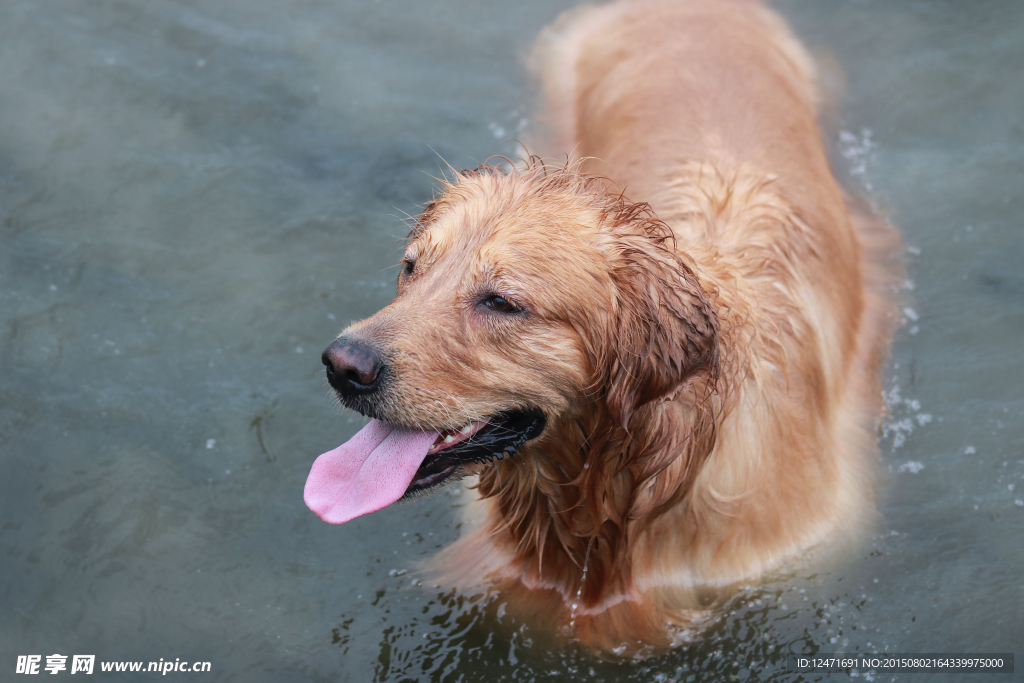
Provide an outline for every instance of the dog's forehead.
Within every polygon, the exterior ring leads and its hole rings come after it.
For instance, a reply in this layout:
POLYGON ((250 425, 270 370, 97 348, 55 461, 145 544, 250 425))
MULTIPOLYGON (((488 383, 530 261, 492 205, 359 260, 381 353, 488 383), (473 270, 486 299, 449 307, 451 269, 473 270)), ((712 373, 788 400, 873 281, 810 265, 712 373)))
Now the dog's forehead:
POLYGON ((445 264, 469 275, 487 273, 493 276, 530 278, 541 277, 570 268, 588 270, 595 260, 593 240, 572 225, 559 224, 558 218, 527 210, 496 211, 489 207, 474 206, 464 203, 439 217, 410 244, 410 254, 427 267, 445 264))
POLYGON ((409 247, 416 257, 431 259, 450 255, 499 257, 503 254, 527 255, 544 261, 545 256, 561 250, 589 250, 595 243, 597 217, 579 213, 568 218, 550 198, 540 194, 506 191, 498 183, 497 187, 459 187, 461 191, 446 197, 410 241, 409 247))

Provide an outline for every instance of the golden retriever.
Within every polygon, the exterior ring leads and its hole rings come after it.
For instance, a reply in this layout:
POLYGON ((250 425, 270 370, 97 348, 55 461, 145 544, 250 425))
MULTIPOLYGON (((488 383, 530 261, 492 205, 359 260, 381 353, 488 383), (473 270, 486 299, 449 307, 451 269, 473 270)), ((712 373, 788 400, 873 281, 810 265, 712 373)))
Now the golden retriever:
POLYGON ((638 0, 573 11, 542 35, 533 60, 546 93, 547 152, 570 155, 567 163, 554 168, 536 160, 512 169, 484 166, 447 181, 410 233, 393 304, 346 329, 322 355, 329 381, 344 404, 374 419, 352 440, 316 460, 305 488, 306 503, 325 520, 336 524, 472 474, 484 521, 440 556, 446 579, 460 586, 486 586, 506 594, 510 603, 599 652, 623 654, 662 648, 699 625, 709 604, 729 586, 754 579, 872 515, 871 473, 877 450, 874 426, 880 407, 879 371, 893 319, 883 290, 896 239, 884 223, 850 208, 830 171, 817 126, 811 61, 780 19, 754 0, 638 0))

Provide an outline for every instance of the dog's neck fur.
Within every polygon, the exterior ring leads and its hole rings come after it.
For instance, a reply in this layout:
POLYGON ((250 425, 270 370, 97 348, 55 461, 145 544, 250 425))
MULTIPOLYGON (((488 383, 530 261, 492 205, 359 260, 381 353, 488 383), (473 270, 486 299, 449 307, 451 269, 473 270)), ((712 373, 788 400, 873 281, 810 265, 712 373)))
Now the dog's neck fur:
MULTIPOLYGON (((575 418, 566 418, 554 433, 575 435, 575 440, 543 442, 483 472, 476 489, 491 511, 483 528, 459 543, 447 558, 480 561, 479 543, 485 542, 503 555, 489 577, 501 591, 512 594, 519 590, 550 592, 545 615, 563 614, 575 621, 576 637, 583 636, 582 630, 598 629, 601 638, 616 638, 616 630, 606 624, 616 613, 635 630, 643 599, 633 574, 650 570, 637 541, 652 533, 665 512, 684 506, 695 476, 715 445, 715 413, 721 403, 710 378, 701 375, 688 382, 672 399, 652 402, 634 412, 627 429, 611 420, 602 401, 596 401, 575 418)), ((651 623, 646 636, 654 644, 663 632, 663 623, 651 623)), ((556 617, 554 623, 567 621, 556 617)))
POLYGON ((714 446, 715 433, 712 387, 700 377, 683 388, 673 401, 656 401, 634 412, 628 429, 616 424, 599 401, 556 433, 577 435, 574 441, 544 443, 482 474, 478 488, 481 497, 493 498, 501 514, 489 532, 511 551, 524 584, 557 590, 566 599, 579 595, 579 605, 598 609, 605 601, 638 598, 632 580, 636 540, 668 509, 684 500, 697 471, 714 446), (587 580, 581 584, 584 564, 587 571, 587 580))

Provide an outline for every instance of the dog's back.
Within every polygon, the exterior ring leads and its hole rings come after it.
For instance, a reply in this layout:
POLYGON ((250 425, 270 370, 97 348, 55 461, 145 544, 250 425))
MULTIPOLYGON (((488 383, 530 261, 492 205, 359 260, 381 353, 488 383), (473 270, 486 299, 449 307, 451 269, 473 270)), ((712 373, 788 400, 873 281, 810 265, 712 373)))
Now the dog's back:
POLYGON ((809 56, 776 15, 754 0, 633 0, 571 11, 541 35, 531 63, 541 76, 547 101, 541 120, 548 125, 547 151, 587 159, 583 170, 608 176, 627 189, 631 200, 649 201, 663 221, 673 206, 667 185, 683 160, 716 162, 736 166, 747 164, 778 177, 777 183, 800 207, 839 200, 817 132, 813 69, 809 56), (833 196, 820 196, 826 188, 833 196))

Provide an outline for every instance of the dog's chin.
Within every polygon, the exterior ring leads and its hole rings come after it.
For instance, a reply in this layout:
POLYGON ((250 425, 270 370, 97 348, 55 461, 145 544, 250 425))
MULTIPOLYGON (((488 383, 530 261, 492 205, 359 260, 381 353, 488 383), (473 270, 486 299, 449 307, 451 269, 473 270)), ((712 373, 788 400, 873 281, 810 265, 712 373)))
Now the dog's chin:
POLYGON ((414 476, 402 499, 408 499, 427 493, 446 484, 479 472, 487 463, 514 456, 525 443, 540 436, 546 425, 546 418, 541 410, 528 408, 507 411, 497 414, 482 422, 472 423, 462 430, 440 430, 437 441, 427 454, 414 476))

